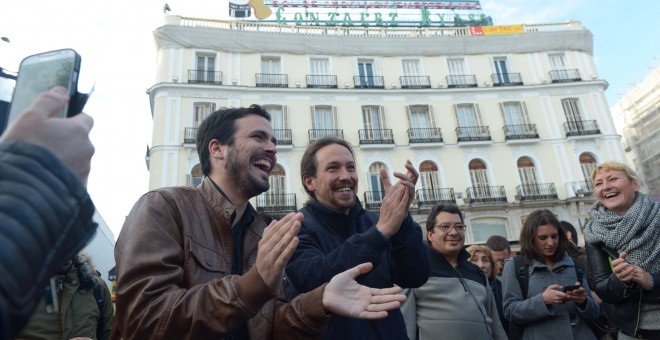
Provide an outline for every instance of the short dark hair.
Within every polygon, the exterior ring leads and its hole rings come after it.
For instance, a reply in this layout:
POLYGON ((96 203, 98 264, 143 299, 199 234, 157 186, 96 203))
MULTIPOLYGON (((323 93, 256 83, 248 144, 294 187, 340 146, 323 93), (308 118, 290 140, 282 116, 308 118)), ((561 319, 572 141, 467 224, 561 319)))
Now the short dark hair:
POLYGON ((198 129, 196 137, 196 143, 201 169, 205 176, 209 176, 211 171, 210 156, 208 148, 210 142, 214 139, 218 140, 221 145, 233 145, 234 141, 235 128, 235 121, 248 115, 253 114, 266 118, 270 123, 271 119, 270 114, 258 105, 254 104, 247 108, 222 108, 212 113, 201 122, 198 129))
POLYGON ((435 220, 438 215, 442 212, 446 212, 451 214, 455 214, 459 215, 462 223, 464 223, 463 215, 460 209, 454 204, 442 203, 438 203, 432 207, 427 218, 426 225, 426 230, 431 231, 435 224, 435 220))
POLYGON ((572 242, 576 245, 578 244, 578 237, 576 228, 570 223, 566 221, 560 221, 560 225, 564 233, 569 232, 571 232, 571 238, 572 242))
POLYGON ((485 245, 493 251, 502 251, 507 250, 510 254, 511 250, 510 245, 508 240, 503 236, 499 235, 491 235, 487 240, 485 245))
POLYGON ((332 136, 328 136, 319 139, 310 144, 305 151, 302 157, 300 165, 301 179, 304 189, 310 197, 315 198, 314 192, 310 191, 305 184, 304 179, 305 176, 314 177, 316 176, 317 168, 317 164, 316 153, 322 148, 329 145, 336 144, 340 145, 348 149, 354 159, 355 157, 352 148, 349 142, 340 138, 332 136))
POLYGON ((558 243, 557 248, 551 259, 556 262, 562 259, 568 249, 567 245, 568 241, 555 214, 546 209, 540 209, 534 211, 528 215, 520 234, 520 239, 521 253, 528 263, 534 260, 541 261, 541 256, 534 245, 534 241, 538 228, 543 225, 552 225, 557 229, 558 235, 558 243))

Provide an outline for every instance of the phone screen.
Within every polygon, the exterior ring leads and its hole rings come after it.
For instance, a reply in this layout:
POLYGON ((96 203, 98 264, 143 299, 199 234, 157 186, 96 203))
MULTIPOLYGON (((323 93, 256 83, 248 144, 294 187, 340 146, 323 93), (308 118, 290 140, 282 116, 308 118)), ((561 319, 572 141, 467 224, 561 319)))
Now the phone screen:
MULTIPOLYGON (((68 89, 71 96, 76 92, 80 61, 79 55, 73 49, 64 49, 34 55, 27 57, 21 62, 8 118, 8 123, 12 122, 17 116, 30 106, 33 101, 42 93, 56 86, 62 86, 68 89)), ((66 117, 68 106, 57 114, 58 117, 66 117)))

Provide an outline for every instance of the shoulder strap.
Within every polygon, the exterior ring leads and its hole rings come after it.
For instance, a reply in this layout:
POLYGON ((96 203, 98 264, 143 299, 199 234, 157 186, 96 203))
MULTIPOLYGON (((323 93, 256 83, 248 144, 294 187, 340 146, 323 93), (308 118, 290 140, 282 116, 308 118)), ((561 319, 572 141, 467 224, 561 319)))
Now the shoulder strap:
MULTIPOLYGON (((103 339, 104 321, 104 317, 103 308, 104 299, 102 294, 100 285, 96 285, 93 289, 93 294, 98 306, 99 310, 99 319, 97 325, 97 339, 103 339)), ((99 282, 99 284, 106 284, 103 282, 99 282)))
POLYGON ((522 292, 523 299, 527 298, 529 279, 529 266, 524 260, 522 255, 514 255, 513 259, 516 271, 516 275, 522 292))

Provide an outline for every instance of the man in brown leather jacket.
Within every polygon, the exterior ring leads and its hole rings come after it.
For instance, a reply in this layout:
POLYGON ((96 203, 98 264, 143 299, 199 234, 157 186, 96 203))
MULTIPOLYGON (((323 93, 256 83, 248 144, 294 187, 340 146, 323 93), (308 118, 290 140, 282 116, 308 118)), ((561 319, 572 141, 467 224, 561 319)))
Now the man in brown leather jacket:
POLYGON ((218 110, 203 121, 198 130, 197 147, 202 170, 206 177, 198 187, 161 188, 150 192, 139 199, 128 216, 116 244, 115 253, 117 273, 116 313, 113 338, 141 338, 198 339, 222 337, 226 339, 311 339, 320 337, 332 313, 347 316, 371 319, 385 317, 389 309, 397 308, 404 297, 398 293, 399 288, 373 289, 357 284, 353 278, 372 269, 370 264, 364 264, 337 275, 328 283, 287 303, 283 297, 282 280, 284 267, 298 244, 297 236, 303 216, 299 213, 291 213, 267 227, 247 200, 269 189, 268 177, 276 162, 276 142, 268 113, 255 104, 248 108, 218 110))

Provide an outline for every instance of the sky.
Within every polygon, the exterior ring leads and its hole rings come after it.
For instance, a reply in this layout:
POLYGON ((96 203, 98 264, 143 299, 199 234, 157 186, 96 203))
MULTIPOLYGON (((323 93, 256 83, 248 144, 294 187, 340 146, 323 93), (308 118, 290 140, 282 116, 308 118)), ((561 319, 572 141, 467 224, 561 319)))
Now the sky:
MULTIPOLYGON (((227 0, 119 0, 104 2, 96 0, 22 0, 18 1, 5 1, 0 12, 0 36, 9 38, 10 42, 0 41, 0 67, 17 72, 20 61, 28 55, 61 48, 74 48, 82 57, 79 90, 86 93, 94 84, 95 90, 84 110, 96 120, 90 136, 96 148, 88 184, 88 189, 97 209, 117 238, 124 220, 136 200, 148 190, 148 172, 145 160, 147 146, 151 143, 152 121, 147 89, 155 84, 156 51, 152 32, 163 23, 163 7, 166 1, 174 14, 189 17, 217 19, 227 17, 228 7, 227 0)), ((573 20, 579 21, 594 34, 594 59, 601 78, 610 84, 605 93, 609 104, 613 106, 623 93, 642 80, 652 66, 660 64, 660 47, 653 32, 658 30, 656 17, 660 10, 660 1, 590 0, 481 0, 483 12, 492 17, 495 25, 530 23, 552 23, 573 20)))

